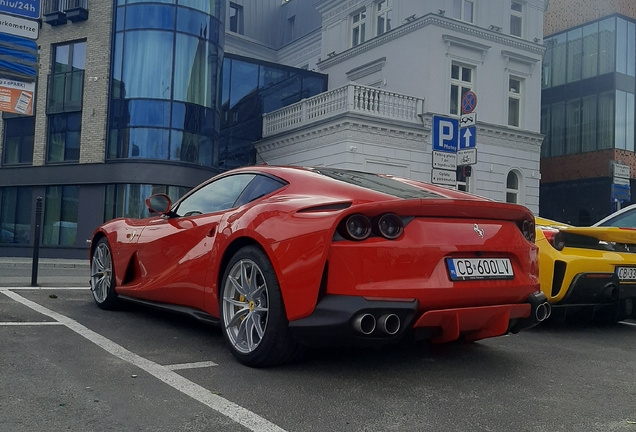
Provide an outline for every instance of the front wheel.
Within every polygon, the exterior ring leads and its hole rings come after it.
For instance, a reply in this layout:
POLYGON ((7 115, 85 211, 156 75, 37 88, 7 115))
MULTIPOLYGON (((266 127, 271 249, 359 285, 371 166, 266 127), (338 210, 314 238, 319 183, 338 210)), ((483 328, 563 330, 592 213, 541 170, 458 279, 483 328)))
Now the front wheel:
POLYGON ((112 254, 107 238, 103 238, 98 241, 92 254, 91 267, 91 276, 90 280, 93 297, 97 305, 103 309, 113 309, 117 300, 117 294, 115 288, 112 254))
POLYGON ((222 331, 233 355, 243 364, 253 367, 265 367, 290 361, 300 356, 302 348, 293 339, 289 331, 287 318, 277 278, 269 260, 262 250, 254 246, 248 246, 241 249, 231 258, 223 277, 220 290, 220 304, 222 331))

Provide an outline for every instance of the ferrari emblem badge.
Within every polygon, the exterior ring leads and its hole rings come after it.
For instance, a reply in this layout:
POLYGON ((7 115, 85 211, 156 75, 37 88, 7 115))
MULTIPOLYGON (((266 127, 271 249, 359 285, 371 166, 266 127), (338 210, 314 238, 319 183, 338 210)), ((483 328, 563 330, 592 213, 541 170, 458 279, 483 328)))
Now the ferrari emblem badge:
POLYGON ((484 230, 479 228, 478 224, 475 223, 474 226, 474 230, 482 239, 484 236, 484 230))

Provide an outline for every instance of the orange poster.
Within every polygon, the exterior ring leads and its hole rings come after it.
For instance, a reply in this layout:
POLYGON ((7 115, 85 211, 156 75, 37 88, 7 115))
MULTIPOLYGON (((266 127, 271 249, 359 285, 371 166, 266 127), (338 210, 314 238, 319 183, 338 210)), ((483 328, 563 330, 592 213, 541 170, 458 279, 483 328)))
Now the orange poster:
POLYGON ((0 79, 0 111, 26 115, 33 115, 33 102, 35 90, 35 83, 26 83, 14 80, 0 79))

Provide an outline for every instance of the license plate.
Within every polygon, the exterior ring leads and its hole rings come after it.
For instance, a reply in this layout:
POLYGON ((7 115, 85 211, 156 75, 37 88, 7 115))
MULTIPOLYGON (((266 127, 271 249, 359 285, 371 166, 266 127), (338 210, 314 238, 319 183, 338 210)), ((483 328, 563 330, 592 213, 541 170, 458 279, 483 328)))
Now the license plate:
POLYGON ((481 258, 477 259, 471 258, 449 258, 446 260, 449 271, 451 280, 495 279, 508 279, 515 278, 510 260, 507 258, 481 258))
POLYGON ((616 269, 616 273, 621 281, 636 281, 636 267, 617 267, 616 269))

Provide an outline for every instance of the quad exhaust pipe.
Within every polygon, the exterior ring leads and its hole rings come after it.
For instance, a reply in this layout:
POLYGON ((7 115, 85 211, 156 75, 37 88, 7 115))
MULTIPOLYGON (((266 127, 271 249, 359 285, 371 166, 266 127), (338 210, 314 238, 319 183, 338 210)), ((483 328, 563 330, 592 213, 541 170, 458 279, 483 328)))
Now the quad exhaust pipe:
POLYGON ((390 335, 394 335, 398 333, 401 327, 401 319, 395 314, 391 313, 382 315, 379 319, 376 320, 375 316, 370 313, 362 313, 355 317, 353 324, 353 329, 364 335, 369 335, 377 329, 383 333, 390 335))
POLYGON ((364 313, 359 315, 354 319, 353 324, 354 329, 359 332, 365 335, 369 335, 375 330, 376 326, 376 319, 372 314, 368 313, 364 313))
POLYGON ((548 302, 543 302, 538 305, 535 310, 535 318, 537 322, 541 322, 547 319, 551 314, 551 310, 552 308, 550 303, 548 302))

